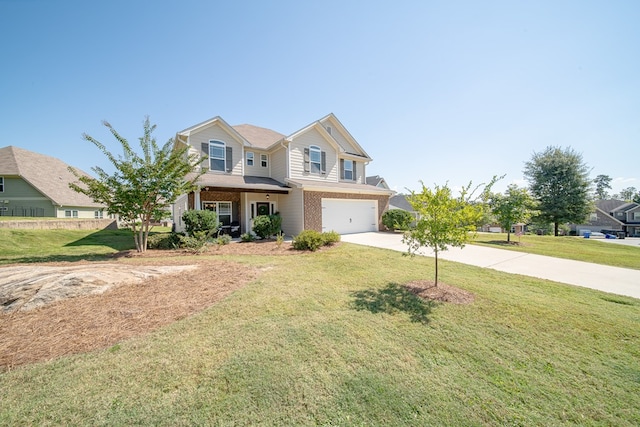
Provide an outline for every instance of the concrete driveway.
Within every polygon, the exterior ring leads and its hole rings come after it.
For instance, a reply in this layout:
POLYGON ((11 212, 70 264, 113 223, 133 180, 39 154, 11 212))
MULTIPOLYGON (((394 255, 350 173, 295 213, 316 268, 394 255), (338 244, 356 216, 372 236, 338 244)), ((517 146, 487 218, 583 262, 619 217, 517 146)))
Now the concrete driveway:
MULTIPOLYGON (((640 298, 640 270, 613 267, 578 261, 557 258, 474 245, 468 245, 463 248, 451 248, 447 251, 441 252, 439 258, 485 268, 490 268, 509 273, 525 275, 572 285, 584 287, 636 298, 640 298)), ((342 235, 342 241, 352 243, 406 252, 408 247, 401 241, 402 235, 398 233, 389 233, 372 232, 358 234, 342 235)), ((433 256, 431 251, 425 251, 424 256, 433 256)))

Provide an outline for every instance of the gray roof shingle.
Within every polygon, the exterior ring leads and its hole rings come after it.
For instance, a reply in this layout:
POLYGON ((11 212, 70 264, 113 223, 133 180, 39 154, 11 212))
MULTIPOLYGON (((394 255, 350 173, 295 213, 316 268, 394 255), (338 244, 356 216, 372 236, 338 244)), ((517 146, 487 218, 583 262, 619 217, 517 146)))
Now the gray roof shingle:
MULTIPOLYGON (((62 206, 85 207, 104 207, 103 205, 96 203, 90 198, 69 188, 69 183, 77 181, 76 177, 68 170, 68 165, 60 160, 55 158, 13 146, 0 148, 0 176, 18 176, 27 182, 52 201, 55 205, 62 206)), ((89 176, 84 172, 76 168, 82 174, 89 176)))

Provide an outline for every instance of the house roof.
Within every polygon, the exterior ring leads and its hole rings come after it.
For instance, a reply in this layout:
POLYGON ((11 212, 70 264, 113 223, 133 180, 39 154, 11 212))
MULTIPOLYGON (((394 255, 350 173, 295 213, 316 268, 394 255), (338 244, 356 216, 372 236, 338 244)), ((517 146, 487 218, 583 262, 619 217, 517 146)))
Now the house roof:
MULTIPOLYGON (((0 148, 0 176, 18 176, 39 191, 56 205, 61 206, 86 207, 105 207, 102 204, 95 203, 90 197, 72 190, 68 183, 77 182, 77 178, 69 171, 69 165, 58 159, 13 146, 0 148)), ((90 175, 74 167, 80 173, 86 176, 90 175)))
POLYGON ((289 188, 285 185, 271 178, 266 177, 246 176, 222 174, 204 174, 198 179, 197 184, 201 187, 213 187, 250 192, 261 192, 288 193, 289 188))
POLYGON ((234 125, 232 127, 241 135, 253 146, 257 148, 266 149, 286 137, 285 136, 273 130, 248 124, 234 125))
POLYGON ((397 194, 390 197, 390 201, 389 202, 390 208, 395 208, 405 210, 411 212, 415 211, 414 210, 410 203, 408 201, 405 195, 401 194, 397 194))
POLYGON ((340 182, 330 182, 306 180, 296 180, 286 179, 286 182, 293 187, 314 191, 341 192, 347 193, 364 194, 387 195, 392 195, 392 191, 370 185, 364 184, 340 182))
POLYGON ((604 200, 600 200, 596 201, 596 206, 600 209, 608 214, 609 213, 626 204, 626 202, 614 199, 608 199, 604 200))

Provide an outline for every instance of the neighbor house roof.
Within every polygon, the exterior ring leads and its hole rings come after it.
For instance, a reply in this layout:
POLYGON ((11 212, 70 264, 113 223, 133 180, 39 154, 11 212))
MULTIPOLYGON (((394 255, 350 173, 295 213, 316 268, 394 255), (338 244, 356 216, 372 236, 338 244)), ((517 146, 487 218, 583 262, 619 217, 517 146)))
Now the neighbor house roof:
POLYGON ((621 206, 622 206, 626 204, 626 202, 614 199, 607 199, 603 200, 597 200, 596 202, 596 206, 600 209, 608 214, 616 209, 621 206))
POLYGON ((234 129, 256 148, 267 149, 277 142, 285 138, 285 135, 279 133, 273 130, 248 124, 243 124, 232 126, 234 129))
POLYGON ((414 209, 408 201, 405 195, 401 194, 397 194, 390 197, 389 205, 390 209, 395 208, 404 210, 412 212, 414 209))
MULTIPOLYGON (((89 197, 73 190, 69 187, 69 183, 78 182, 77 178, 68 170, 69 165, 58 159, 13 146, 0 148, 0 176, 18 176, 31 185, 58 206, 89 207, 101 207, 105 206, 95 202, 89 197)), ((76 169, 80 174, 89 175, 80 170, 76 169)))

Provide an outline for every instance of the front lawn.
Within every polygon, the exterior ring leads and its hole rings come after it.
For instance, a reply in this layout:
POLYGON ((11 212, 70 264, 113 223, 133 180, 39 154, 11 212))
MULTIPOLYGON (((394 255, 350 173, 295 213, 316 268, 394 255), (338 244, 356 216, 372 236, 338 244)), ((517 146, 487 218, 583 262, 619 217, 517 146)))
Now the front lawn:
MULTIPOLYGON (((0 374, 0 425, 358 425, 402 426, 431 425, 602 425, 633 426, 640 425, 640 300, 450 262, 441 261, 441 281, 473 293, 476 300, 469 304, 427 303, 402 288, 403 283, 433 277, 433 258, 405 258, 399 252, 342 244, 329 250, 292 256, 212 256, 203 258, 210 264, 210 273, 200 279, 215 284, 217 260, 232 260, 261 271, 259 278, 206 310, 149 334, 102 350, 22 367, 0 374)), ((124 258, 118 262, 143 262, 124 258)))
POLYGON ((511 244, 507 244, 507 233, 478 233, 476 237, 472 243, 489 247, 575 260, 613 266, 635 269, 640 269, 640 241, 638 246, 630 246, 572 236, 541 236, 528 234, 521 236, 511 235, 511 244))

